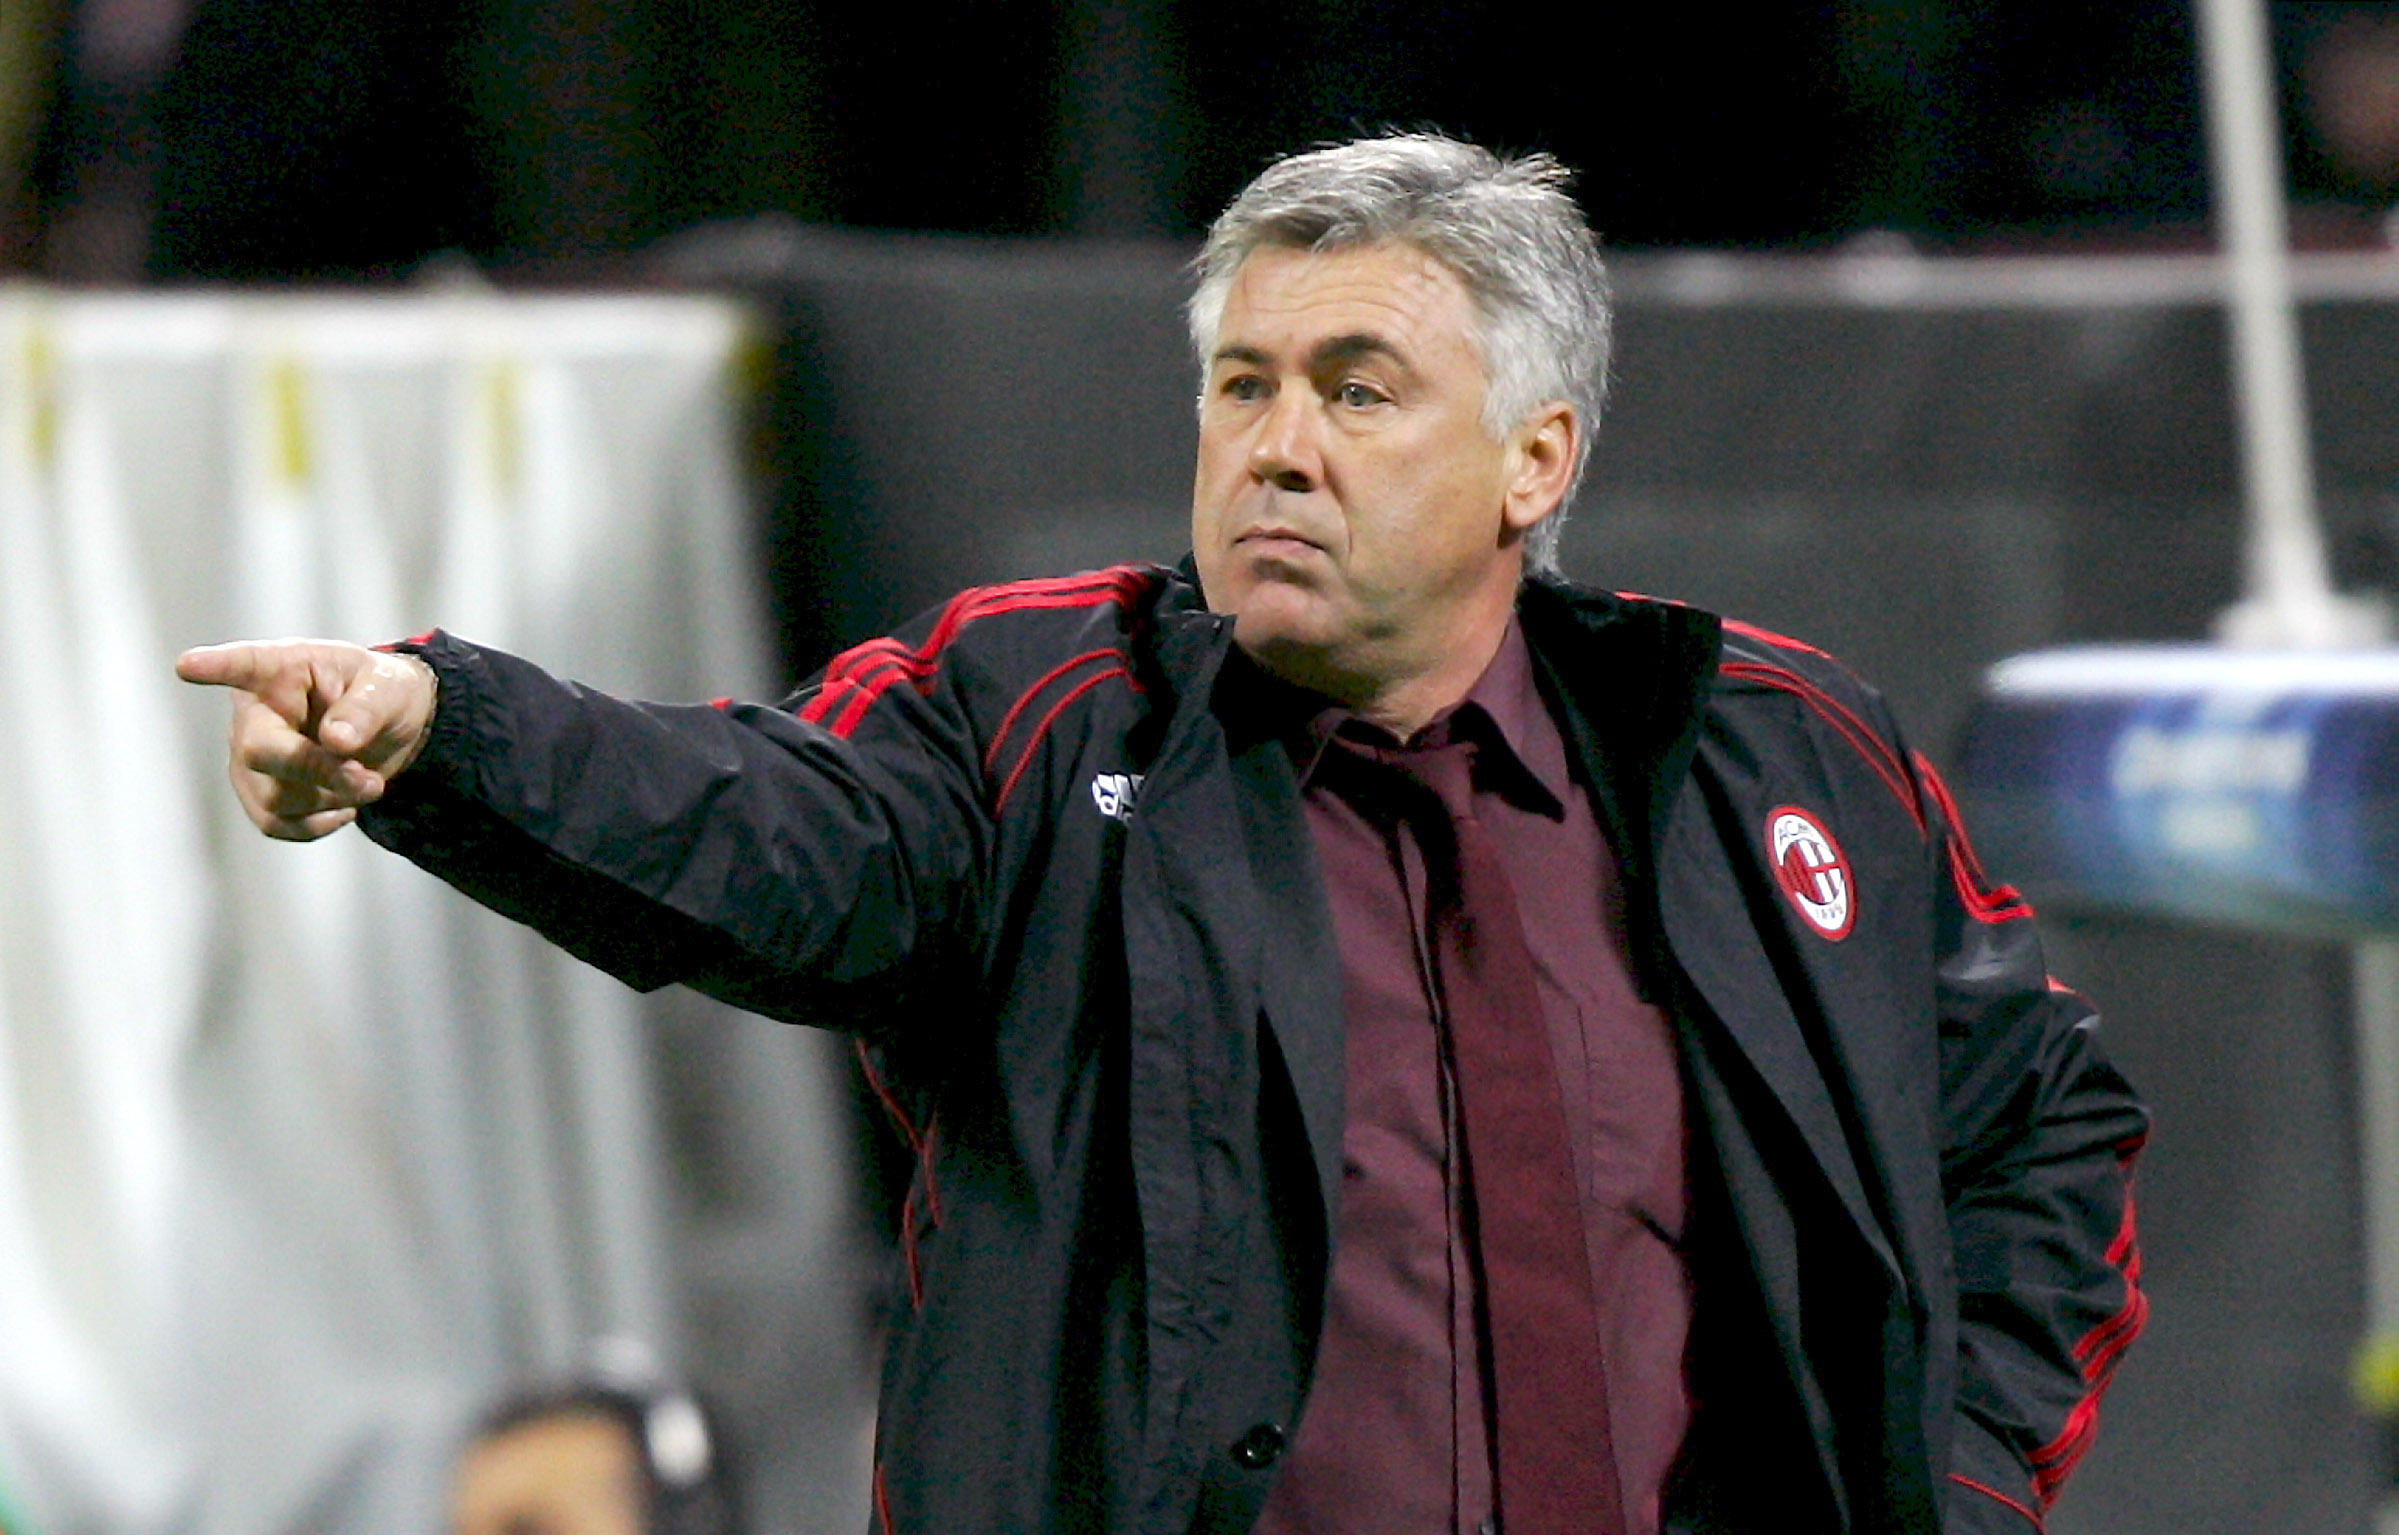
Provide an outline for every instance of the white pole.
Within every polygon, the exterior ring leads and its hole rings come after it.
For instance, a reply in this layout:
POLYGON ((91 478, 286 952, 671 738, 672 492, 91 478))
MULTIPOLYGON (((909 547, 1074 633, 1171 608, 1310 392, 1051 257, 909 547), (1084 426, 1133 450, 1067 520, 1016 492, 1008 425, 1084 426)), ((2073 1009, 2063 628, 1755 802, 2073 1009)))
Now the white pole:
POLYGON ((2216 221, 2224 256, 2225 288, 2249 530, 2246 549, 2245 601, 2225 618, 2226 637, 2236 643, 2319 647, 2345 640, 2317 520, 2302 368, 2290 279, 2280 140, 2262 0, 2199 0, 2200 24, 2216 221))

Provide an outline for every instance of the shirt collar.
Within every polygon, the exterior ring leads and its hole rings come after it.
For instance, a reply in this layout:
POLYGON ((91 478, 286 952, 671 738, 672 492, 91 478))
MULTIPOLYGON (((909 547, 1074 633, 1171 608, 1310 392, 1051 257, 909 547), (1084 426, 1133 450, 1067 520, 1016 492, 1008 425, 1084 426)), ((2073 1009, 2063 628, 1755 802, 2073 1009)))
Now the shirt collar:
POLYGON ((1481 708, 1514 765, 1549 802, 1536 806, 1546 814, 1561 814, 1571 789, 1569 764, 1560 731, 1538 687, 1530 650, 1519 620, 1512 614, 1498 651, 1464 702, 1481 708))
MULTIPOLYGON (((1529 648, 1519 620, 1512 614, 1496 654, 1463 700, 1428 723, 1416 740, 1441 732, 1474 737, 1481 749, 1478 776, 1484 786, 1552 819, 1562 815, 1572 785, 1563 739, 1539 692, 1529 648)), ((1345 731, 1376 744, 1393 745, 1390 734, 1343 707, 1289 688, 1296 700, 1282 732, 1300 782, 1306 786, 1316 771, 1333 734, 1345 731)))

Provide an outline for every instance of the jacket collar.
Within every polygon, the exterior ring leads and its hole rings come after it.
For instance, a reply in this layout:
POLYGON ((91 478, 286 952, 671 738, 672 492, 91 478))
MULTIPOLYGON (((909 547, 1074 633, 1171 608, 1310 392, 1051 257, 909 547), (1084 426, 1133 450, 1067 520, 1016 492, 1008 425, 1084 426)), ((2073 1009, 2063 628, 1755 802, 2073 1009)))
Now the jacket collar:
MULTIPOLYGON (((1676 602, 1603 591, 1536 576, 1521 591, 1518 609, 1540 693, 1557 708, 1570 760, 1592 770, 1580 773, 1631 890, 1648 893, 1634 912, 1636 961, 1645 977, 1658 976, 1664 943, 1654 901, 1658 850, 1695 753, 1700 721, 1715 678, 1722 628, 1717 615, 1676 602), (1644 786, 1628 802, 1625 785, 1644 786)), ((1212 699, 1233 648, 1231 618, 1208 609, 1193 557, 1188 554, 1163 578, 1155 610, 1159 680, 1170 712, 1183 701, 1212 699)), ((1253 744, 1252 733, 1273 729, 1271 711, 1224 710, 1229 746, 1236 756, 1253 744)))
POLYGON ((1584 780, 1631 891, 1640 892, 1634 916, 1638 959, 1646 976, 1656 976, 1662 941, 1653 898, 1658 850, 1696 750, 1700 724, 1715 677, 1722 628, 1716 615, 1678 603, 1617 595, 1539 577, 1527 583, 1518 604, 1543 692, 1557 707, 1572 759, 1591 768, 1584 780))
POLYGON ((1165 703, 1170 709, 1184 700, 1208 699, 1232 646, 1233 619, 1208 609, 1192 557, 1187 554, 1175 568, 1164 571, 1151 617, 1155 630, 1155 655, 1165 703))
MULTIPOLYGON (((1720 620, 1713 614, 1677 602, 1615 594, 1539 576, 1526 581, 1519 598, 1519 613, 1543 694, 1601 725, 1605 742, 1568 742, 1572 745, 1604 745, 1611 778, 1633 769, 1655 783, 1654 769, 1687 766, 1696 719, 1713 679, 1720 645, 1720 620)), ((1161 662, 1177 696, 1197 696, 1213 686, 1232 643, 1232 620, 1209 609, 1194 560, 1188 553, 1163 577, 1155 610, 1161 662)), ((1670 805, 1680 776, 1678 771, 1657 787, 1661 806, 1670 805)))

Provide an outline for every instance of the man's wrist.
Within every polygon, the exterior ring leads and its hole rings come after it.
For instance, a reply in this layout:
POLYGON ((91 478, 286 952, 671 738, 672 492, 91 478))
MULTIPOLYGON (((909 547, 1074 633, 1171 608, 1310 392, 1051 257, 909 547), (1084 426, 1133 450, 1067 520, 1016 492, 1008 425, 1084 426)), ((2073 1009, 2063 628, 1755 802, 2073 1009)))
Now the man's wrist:
POLYGON ((439 671, 421 655, 400 651, 396 657, 416 671, 424 684, 422 712, 415 731, 401 760, 393 765, 389 773, 397 773, 416 760, 431 737, 439 710, 441 689, 439 671))
POLYGON ((442 691, 439 670, 421 654, 393 646, 378 646, 375 664, 387 686, 398 690, 404 699, 388 735, 397 745, 380 763, 368 758, 367 765, 374 768, 387 783, 421 758, 435 728, 442 691))

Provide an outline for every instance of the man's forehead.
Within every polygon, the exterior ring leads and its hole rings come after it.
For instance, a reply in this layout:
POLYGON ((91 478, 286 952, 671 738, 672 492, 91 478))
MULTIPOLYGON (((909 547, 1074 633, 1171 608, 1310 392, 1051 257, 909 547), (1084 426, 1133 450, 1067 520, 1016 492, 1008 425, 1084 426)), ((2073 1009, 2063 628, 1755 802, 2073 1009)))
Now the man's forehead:
POLYGON ((1219 327, 1219 350, 1257 351, 1269 340, 1311 345, 1321 338, 1371 336, 1394 346, 1439 344, 1447 335, 1466 342, 1473 315, 1465 284, 1450 267, 1416 245, 1393 241, 1321 251, 1269 245, 1252 252, 1235 272, 1219 327))

